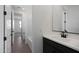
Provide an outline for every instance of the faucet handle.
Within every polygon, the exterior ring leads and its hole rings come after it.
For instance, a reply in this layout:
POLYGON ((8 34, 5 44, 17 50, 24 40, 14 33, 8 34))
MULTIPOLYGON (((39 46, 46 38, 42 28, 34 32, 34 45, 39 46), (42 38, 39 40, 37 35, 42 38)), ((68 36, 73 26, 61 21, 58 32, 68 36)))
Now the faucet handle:
POLYGON ((65 31, 61 32, 61 37, 66 38, 67 38, 67 32, 63 32, 65 31))
POLYGON ((68 33, 68 31, 66 30, 63 31, 66 33, 68 33))

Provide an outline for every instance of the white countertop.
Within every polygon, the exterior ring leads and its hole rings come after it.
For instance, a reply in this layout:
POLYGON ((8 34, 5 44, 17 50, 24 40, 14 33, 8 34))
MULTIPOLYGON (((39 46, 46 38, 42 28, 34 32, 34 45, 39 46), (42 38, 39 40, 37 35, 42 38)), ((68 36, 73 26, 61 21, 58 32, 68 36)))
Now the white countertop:
POLYGON ((61 44, 71 48, 75 50, 79 51, 79 35, 77 34, 68 34, 67 38, 61 38, 61 35, 60 34, 62 33, 58 32, 44 32, 43 35, 43 37, 45 37, 51 40, 61 44))

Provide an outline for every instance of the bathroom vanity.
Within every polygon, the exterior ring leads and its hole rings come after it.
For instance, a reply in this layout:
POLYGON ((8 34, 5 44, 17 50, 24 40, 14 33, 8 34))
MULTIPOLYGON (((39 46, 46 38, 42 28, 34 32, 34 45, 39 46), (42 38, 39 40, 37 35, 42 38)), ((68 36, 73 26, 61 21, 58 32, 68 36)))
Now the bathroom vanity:
POLYGON ((50 33, 44 33, 43 36, 43 53, 78 53, 79 51, 79 38, 78 37, 79 35, 69 34, 70 35, 66 38, 61 38, 60 34, 59 36, 60 33, 54 32, 50 33), (73 36, 75 37, 72 37, 73 36))
POLYGON ((75 53, 79 52, 79 25, 78 27, 79 23, 79 5, 54 5, 52 11, 53 11, 52 14, 52 25, 49 26, 52 26, 52 31, 51 29, 47 29, 49 30, 47 33, 47 31, 43 33, 43 52, 46 53, 75 53))

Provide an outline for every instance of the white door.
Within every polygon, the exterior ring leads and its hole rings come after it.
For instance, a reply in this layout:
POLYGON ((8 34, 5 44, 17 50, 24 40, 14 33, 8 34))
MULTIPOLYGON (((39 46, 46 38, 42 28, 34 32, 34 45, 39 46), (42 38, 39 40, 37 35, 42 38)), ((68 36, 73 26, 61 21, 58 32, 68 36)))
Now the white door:
POLYGON ((5 35, 7 39, 5 42, 5 52, 9 53, 10 51, 11 53, 11 6, 9 5, 5 5, 5 10, 7 13, 5 16, 5 35))
POLYGON ((0 53, 4 52, 4 39, 3 41, 4 33, 4 26, 3 13, 3 5, 0 5, 0 53))

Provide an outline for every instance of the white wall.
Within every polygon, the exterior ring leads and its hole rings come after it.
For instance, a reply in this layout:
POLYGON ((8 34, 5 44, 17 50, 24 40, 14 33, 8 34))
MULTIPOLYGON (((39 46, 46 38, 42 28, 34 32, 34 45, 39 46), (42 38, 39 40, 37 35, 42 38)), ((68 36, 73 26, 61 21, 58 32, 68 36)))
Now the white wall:
POLYGON ((32 6, 30 5, 26 5, 24 6, 20 6, 23 8, 23 12, 22 25, 22 29, 23 35, 27 44, 28 44, 31 49, 32 49, 32 6))
POLYGON ((41 32, 41 23, 42 25, 41 20, 42 17, 41 14, 42 16, 40 6, 32 6, 32 14, 33 12, 32 17, 32 25, 33 31, 32 29, 33 32, 32 37, 33 35, 32 47, 33 47, 33 51, 31 51, 35 53, 42 52, 43 48, 43 45, 41 32))
POLYGON ((32 20, 33 28, 32 26, 33 30, 33 52, 43 52, 43 43, 42 36, 42 32, 48 32, 52 30, 51 24, 52 26, 51 22, 53 21, 51 21, 52 17, 52 6, 48 6, 46 5, 47 6, 42 5, 40 6, 39 5, 31 7, 33 8, 33 13, 32 11, 33 15, 33 22, 32 20))
POLYGON ((32 43, 33 51, 34 52, 39 53, 43 52, 43 41, 42 36, 43 38, 42 34, 43 32, 47 32, 52 31, 52 6, 48 5, 49 6, 45 5, 46 6, 42 5, 36 5, 38 6, 34 6, 32 7, 32 11, 33 15, 32 13, 33 17, 32 19, 33 19, 32 23, 33 33, 33 43, 32 41, 33 45, 32 43))
POLYGON ((52 6, 51 5, 47 5, 45 6, 41 6, 42 8, 42 13, 43 17, 42 15, 42 21, 43 23, 42 28, 43 32, 52 32, 52 6))

